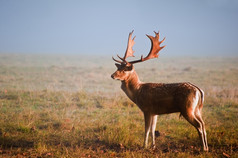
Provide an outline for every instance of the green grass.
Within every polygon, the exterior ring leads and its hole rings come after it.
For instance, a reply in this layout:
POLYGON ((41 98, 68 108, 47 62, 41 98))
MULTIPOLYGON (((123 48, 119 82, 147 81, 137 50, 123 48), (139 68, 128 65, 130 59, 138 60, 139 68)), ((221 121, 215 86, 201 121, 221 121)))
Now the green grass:
POLYGON ((26 55, 22 57, 15 55, 0 55, 0 91, 0 157, 203 157, 227 157, 225 156, 238 157, 238 74, 235 59, 224 59, 218 58, 210 60, 201 58, 188 60, 180 59, 174 62, 175 59, 162 59, 160 63, 150 62, 135 66, 142 81, 165 82, 190 81, 197 84, 205 90, 205 104, 203 110, 203 117, 206 124, 209 148, 209 152, 201 152, 197 131, 185 119, 179 118, 179 114, 162 115, 158 117, 157 129, 161 134, 156 139, 156 150, 143 148, 144 130, 143 114, 121 91, 119 82, 110 79, 110 75, 115 69, 113 63, 100 62, 96 63, 99 57, 89 60, 86 67, 84 60, 88 57, 75 57, 67 59, 60 57, 55 58, 46 55, 41 57, 26 55))

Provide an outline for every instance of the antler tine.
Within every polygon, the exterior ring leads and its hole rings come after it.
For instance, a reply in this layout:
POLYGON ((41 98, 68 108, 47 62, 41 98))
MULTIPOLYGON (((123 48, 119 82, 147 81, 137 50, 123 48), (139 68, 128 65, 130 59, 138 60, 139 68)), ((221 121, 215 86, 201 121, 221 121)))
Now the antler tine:
MULTIPOLYGON (((127 48, 124 56, 123 59, 125 61, 127 57, 134 57, 134 55, 133 55, 135 51, 132 49, 134 48, 132 48, 135 43, 134 40, 136 36, 133 37, 133 39, 132 39, 132 35, 134 31, 133 29, 129 34, 127 48)), ((122 58, 120 57, 119 57, 120 59, 122 58)))
MULTIPOLYGON (((153 32, 157 35, 155 36, 158 37, 158 41, 160 36, 160 32, 159 30, 157 34, 155 31, 153 32)), ((165 36, 163 39, 164 40, 159 41, 159 44, 163 43, 166 38, 165 36)))
POLYGON ((158 33, 154 31, 155 35, 155 37, 149 35, 145 35, 150 39, 151 43, 151 48, 149 54, 144 58, 143 59, 143 55, 140 60, 132 61, 128 63, 133 64, 138 62, 142 62, 146 60, 154 58, 158 58, 159 54, 158 54, 160 50, 164 48, 166 46, 164 45, 165 46, 160 46, 161 43, 164 42, 165 38, 161 41, 159 41, 159 38, 160 34, 158 30, 158 33))
POLYGON ((122 61, 116 60, 113 56, 112 58, 113 60, 119 63, 122 63, 122 61))
MULTIPOLYGON (((158 41, 160 36, 160 32, 159 30, 157 34, 154 30, 154 32, 156 36, 157 39, 158 37, 158 41)), ((166 37, 164 37, 163 40, 159 41, 159 44, 163 43, 166 37)), ((163 45, 162 47, 164 47, 163 45)))
POLYGON ((117 55, 118 58, 125 62, 127 61, 125 59, 120 57, 121 56, 117 55))

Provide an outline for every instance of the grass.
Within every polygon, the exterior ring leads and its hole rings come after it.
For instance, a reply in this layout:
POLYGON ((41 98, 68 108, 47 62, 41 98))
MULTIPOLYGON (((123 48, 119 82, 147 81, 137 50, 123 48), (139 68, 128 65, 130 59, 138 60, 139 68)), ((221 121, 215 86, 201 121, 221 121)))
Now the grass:
POLYGON ((156 150, 143 148, 144 127, 143 114, 120 90, 120 83, 110 79, 110 74, 116 70, 109 58, 98 62, 99 56, 89 60, 86 67, 85 57, 70 57, 66 58, 59 56, 22 55, 24 56, 0 54, 0 156, 5 157, 230 157, 238 157, 238 114, 238 78, 237 59, 216 58, 210 60, 201 58, 177 59, 162 59, 157 63, 153 61, 136 66, 142 81, 169 82, 190 81, 200 86, 205 92, 205 104, 203 110, 203 117, 206 124, 209 148, 209 152, 201 152, 197 131, 183 118, 179 118, 179 114, 162 115, 158 117, 157 129, 161 135, 156 138, 156 150))

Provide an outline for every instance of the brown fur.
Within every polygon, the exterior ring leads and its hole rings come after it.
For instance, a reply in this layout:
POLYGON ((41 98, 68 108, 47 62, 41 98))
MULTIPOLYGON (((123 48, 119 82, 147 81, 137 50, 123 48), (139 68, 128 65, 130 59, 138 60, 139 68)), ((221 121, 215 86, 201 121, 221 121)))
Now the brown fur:
POLYGON ((203 91, 196 86, 192 84, 187 82, 181 83, 172 83, 168 84, 162 83, 144 83, 140 81, 138 76, 134 69, 133 65, 121 65, 117 64, 118 69, 112 76, 113 79, 121 80, 122 83, 121 88, 132 101, 141 109, 144 114, 145 118, 145 132, 146 130, 144 146, 147 147, 148 138, 148 134, 151 128, 152 132, 152 138, 153 142, 152 145, 155 146, 154 137, 154 133, 157 119, 157 115, 173 113, 180 112, 183 117, 197 129, 202 143, 203 148, 206 152, 208 149, 205 126, 201 116, 201 111, 203 103, 203 91))

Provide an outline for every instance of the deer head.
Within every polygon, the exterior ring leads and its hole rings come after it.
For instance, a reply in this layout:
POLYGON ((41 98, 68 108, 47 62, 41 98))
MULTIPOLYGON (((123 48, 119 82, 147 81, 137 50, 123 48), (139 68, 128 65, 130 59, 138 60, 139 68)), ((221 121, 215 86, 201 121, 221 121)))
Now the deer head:
POLYGON ((151 43, 151 48, 149 53, 144 59, 142 55, 141 58, 141 59, 127 62, 129 61, 125 60, 129 57, 134 57, 134 52, 135 52, 132 47, 135 43, 134 41, 135 37, 132 39, 133 30, 132 32, 129 33, 127 48, 125 54, 123 58, 118 55, 117 55, 120 60, 116 60, 116 59, 112 57, 112 59, 118 63, 115 64, 117 68, 117 71, 111 75, 112 78, 124 81, 125 80, 134 72, 134 69, 133 64, 141 62, 154 58, 158 58, 159 54, 158 56, 159 51, 165 47, 166 46, 160 46, 160 45, 165 39, 165 38, 161 41, 159 41, 159 31, 158 33, 154 32, 155 33, 155 37, 149 35, 145 35, 150 39, 151 43))
POLYGON ((110 76, 114 79, 115 79, 123 81, 128 79, 134 71, 134 68, 132 64, 123 64, 125 63, 117 64, 118 63, 114 64, 117 66, 117 71, 110 76))

